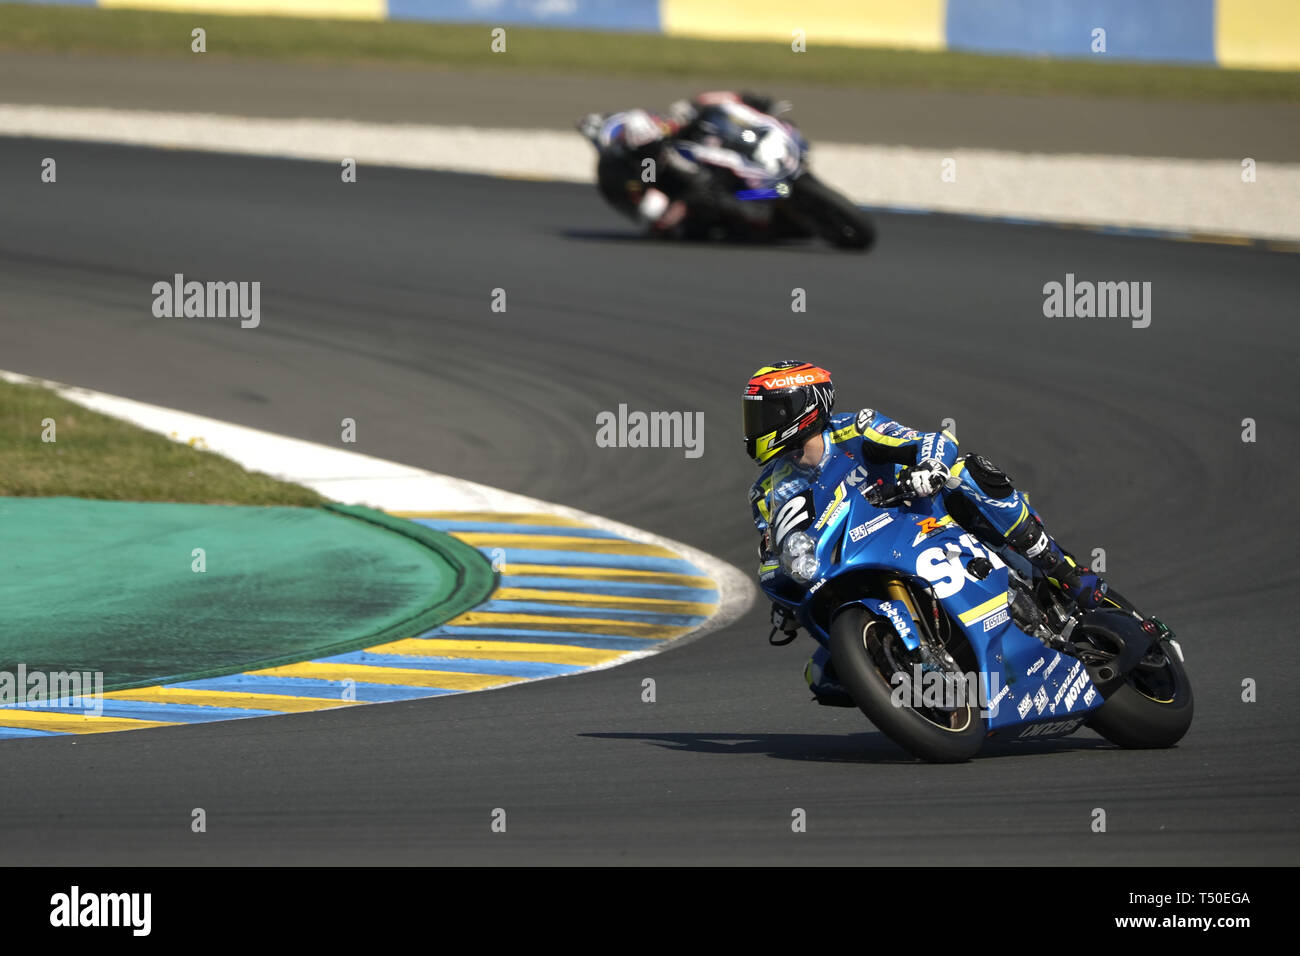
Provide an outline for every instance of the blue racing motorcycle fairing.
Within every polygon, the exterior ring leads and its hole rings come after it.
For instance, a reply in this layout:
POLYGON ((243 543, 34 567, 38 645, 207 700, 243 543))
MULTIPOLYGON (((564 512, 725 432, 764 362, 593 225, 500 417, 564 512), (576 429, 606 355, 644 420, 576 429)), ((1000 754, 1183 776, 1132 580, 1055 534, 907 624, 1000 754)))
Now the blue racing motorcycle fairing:
POLYGON ((995 551, 981 544, 946 512, 941 496, 907 501, 893 507, 877 507, 864 497, 880 467, 861 464, 850 454, 833 455, 807 489, 770 504, 773 550, 778 555, 789 536, 798 530, 813 538, 816 572, 806 584, 793 577, 780 561, 769 561, 760 568, 760 585, 771 598, 793 609, 799 621, 822 646, 829 647, 829 624, 843 607, 860 606, 892 625, 906 647, 915 651, 920 641, 919 629, 902 602, 867 594, 842 600, 828 612, 817 593, 837 579, 864 570, 888 572, 933 595, 950 620, 962 630, 979 664, 978 682, 989 732, 1022 726, 1019 736, 1046 736, 1074 731, 1087 713, 1105 702, 1081 661, 1053 650, 1017 626, 1010 613, 1009 570, 995 551), (982 558, 977 570, 992 569, 982 578, 970 572, 971 563, 982 558))

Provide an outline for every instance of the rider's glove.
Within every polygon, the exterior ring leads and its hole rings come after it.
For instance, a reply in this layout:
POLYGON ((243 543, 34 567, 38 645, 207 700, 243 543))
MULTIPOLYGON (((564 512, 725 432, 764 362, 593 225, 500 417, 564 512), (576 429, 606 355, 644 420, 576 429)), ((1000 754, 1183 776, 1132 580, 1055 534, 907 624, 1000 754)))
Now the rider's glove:
POLYGON ((577 122, 577 128, 582 134, 593 142, 597 142, 599 133, 604 123, 604 116, 598 113, 589 113, 577 122))
POLYGON ((924 459, 914 466, 904 469, 900 476, 900 484, 907 488, 919 497, 928 497, 938 492, 949 478, 948 467, 939 459, 924 459))
POLYGON ((771 620, 774 631, 779 630, 792 639, 800 628, 794 613, 782 605, 773 602, 772 607, 771 620))

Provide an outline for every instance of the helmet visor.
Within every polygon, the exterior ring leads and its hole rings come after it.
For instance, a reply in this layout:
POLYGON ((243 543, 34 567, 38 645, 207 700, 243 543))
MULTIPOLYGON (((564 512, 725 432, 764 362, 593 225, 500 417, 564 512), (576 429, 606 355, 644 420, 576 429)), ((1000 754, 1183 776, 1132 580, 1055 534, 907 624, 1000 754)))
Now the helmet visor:
POLYGON ((804 389, 800 388, 778 393, 759 396, 745 395, 743 403, 743 423, 746 448, 751 457, 760 462, 765 462, 785 448, 782 441, 798 422, 807 405, 804 389))

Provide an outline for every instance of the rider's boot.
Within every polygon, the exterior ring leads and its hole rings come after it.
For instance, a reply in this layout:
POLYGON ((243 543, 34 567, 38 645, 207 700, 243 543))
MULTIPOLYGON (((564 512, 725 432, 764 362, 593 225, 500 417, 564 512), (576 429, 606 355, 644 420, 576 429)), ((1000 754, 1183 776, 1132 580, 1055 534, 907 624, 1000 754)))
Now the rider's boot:
POLYGON ((1038 516, 1031 512, 1017 529, 1007 536, 1007 544, 1047 577, 1048 581, 1076 603, 1082 610, 1089 610, 1098 606, 1105 596, 1108 586, 1106 582, 1089 568, 1078 564, 1070 554, 1062 549, 1052 537, 1047 534, 1038 516))
POLYGON ((828 706, 855 707, 855 703, 848 691, 838 680, 834 672, 829 653, 825 648, 819 647, 805 666, 804 675, 817 703, 828 706))

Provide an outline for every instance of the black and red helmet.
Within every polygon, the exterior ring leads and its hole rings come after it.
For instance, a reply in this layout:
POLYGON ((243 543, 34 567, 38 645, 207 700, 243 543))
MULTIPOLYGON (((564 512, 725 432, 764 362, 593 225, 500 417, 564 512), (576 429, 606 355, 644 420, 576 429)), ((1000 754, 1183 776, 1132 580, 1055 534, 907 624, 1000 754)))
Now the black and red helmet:
POLYGON ((743 413, 744 435, 747 453, 759 464, 764 464, 788 449, 799 447, 827 427, 834 403, 834 388, 830 373, 825 369, 803 362, 783 361, 758 369, 750 379, 743 396, 743 413))

